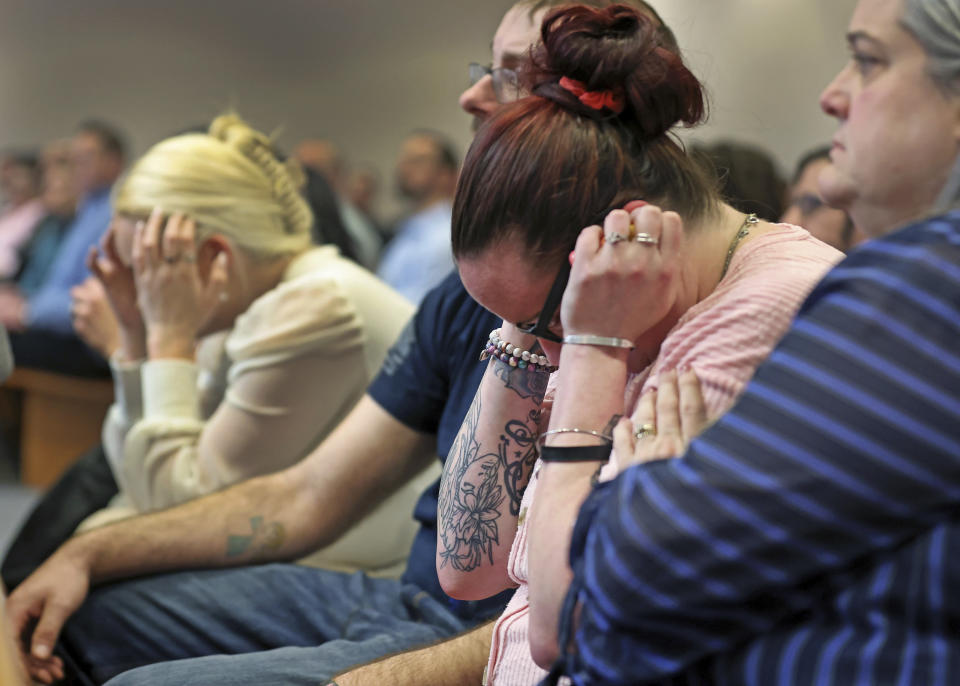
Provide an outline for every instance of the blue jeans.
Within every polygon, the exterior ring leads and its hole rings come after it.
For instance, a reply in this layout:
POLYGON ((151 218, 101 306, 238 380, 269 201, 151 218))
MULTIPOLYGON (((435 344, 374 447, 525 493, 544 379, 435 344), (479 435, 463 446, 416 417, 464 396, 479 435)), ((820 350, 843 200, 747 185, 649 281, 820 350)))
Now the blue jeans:
POLYGON ((97 589, 68 623, 63 634, 61 649, 67 652, 72 662, 98 684, 111 679, 110 686, 245 684, 323 684, 336 673, 383 656, 432 643, 469 629, 473 625, 455 615, 443 604, 415 586, 390 579, 374 579, 360 573, 350 575, 285 563, 238 569, 175 573, 120 583, 97 589))

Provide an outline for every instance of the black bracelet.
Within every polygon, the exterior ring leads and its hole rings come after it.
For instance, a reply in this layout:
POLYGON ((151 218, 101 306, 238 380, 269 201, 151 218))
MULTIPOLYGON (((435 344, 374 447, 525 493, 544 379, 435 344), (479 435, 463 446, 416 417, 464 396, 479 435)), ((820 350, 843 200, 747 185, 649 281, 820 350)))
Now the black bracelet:
POLYGON ((611 450, 611 445, 592 445, 590 446, 544 446, 540 448, 542 462, 581 462, 608 461, 611 450))

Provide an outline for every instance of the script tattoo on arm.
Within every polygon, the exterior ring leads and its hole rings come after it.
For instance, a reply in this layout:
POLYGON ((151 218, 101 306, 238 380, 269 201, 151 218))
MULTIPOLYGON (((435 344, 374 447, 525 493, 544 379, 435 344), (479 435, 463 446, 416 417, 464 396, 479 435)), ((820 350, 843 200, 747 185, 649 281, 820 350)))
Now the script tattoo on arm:
POLYGON ((236 557, 250 553, 253 558, 279 549, 285 541, 286 535, 284 525, 279 522, 264 524, 262 515, 250 518, 251 534, 247 535, 229 535, 227 541, 227 557, 236 557))
POLYGON ((442 526, 439 532, 441 567, 449 563, 457 571, 472 571, 481 565, 486 558, 493 565, 494 547, 500 544, 499 522, 505 503, 511 516, 518 516, 525 486, 537 458, 536 445, 541 404, 546 386, 547 374, 514 368, 495 360, 494 373, 506 386, 522 398, 531 400, 525 418, 510 419, 504 425, 494 446, 482 446, 476 435, 481 416, 481 392, 477 393, 449 455, 442 478, 438 505, 442 526))

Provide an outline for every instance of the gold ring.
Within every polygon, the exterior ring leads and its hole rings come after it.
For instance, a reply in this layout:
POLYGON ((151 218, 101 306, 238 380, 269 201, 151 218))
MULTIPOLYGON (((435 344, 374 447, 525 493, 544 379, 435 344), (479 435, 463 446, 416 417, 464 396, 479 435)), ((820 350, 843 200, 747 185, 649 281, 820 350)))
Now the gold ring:
POLYGON ((637 428, 634 434, 635 438, 639 440, 640 439, 645 438, 649 436, 656 436, 657 434, 655 425, 647 423, 637 428))

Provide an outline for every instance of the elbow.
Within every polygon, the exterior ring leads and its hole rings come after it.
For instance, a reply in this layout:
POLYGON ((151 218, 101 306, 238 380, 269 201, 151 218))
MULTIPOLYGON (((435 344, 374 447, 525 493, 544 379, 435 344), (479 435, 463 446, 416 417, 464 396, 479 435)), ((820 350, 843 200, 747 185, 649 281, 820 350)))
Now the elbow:
POLYGON ((469 574, 456 571, 448 564, 441 566, 442 562, 439 558, 437 561, 437 571, 440 584, 444 592, 452 598, 460 600, 475 600, 479 599, 475 595, 472 581, 469 574))
POLYGON ((545 627, 543 622, 537 622, 531 617, 529 629, 529 640, 531 655, 535 663, 542 669, 549 670, 559 656, 559 650, 556 631, 555 627, 545 627))
POLYGON ((469 572, 459 571, 453 568, 451 564, 441 564, 445 561, 438 557, 437 562, 437 571, 440 584, 444 592, 452 598, 460 600, 481 600, 493 596, 509 587, 498 575, 492 573, 492 570, 476 570, 469 572))

